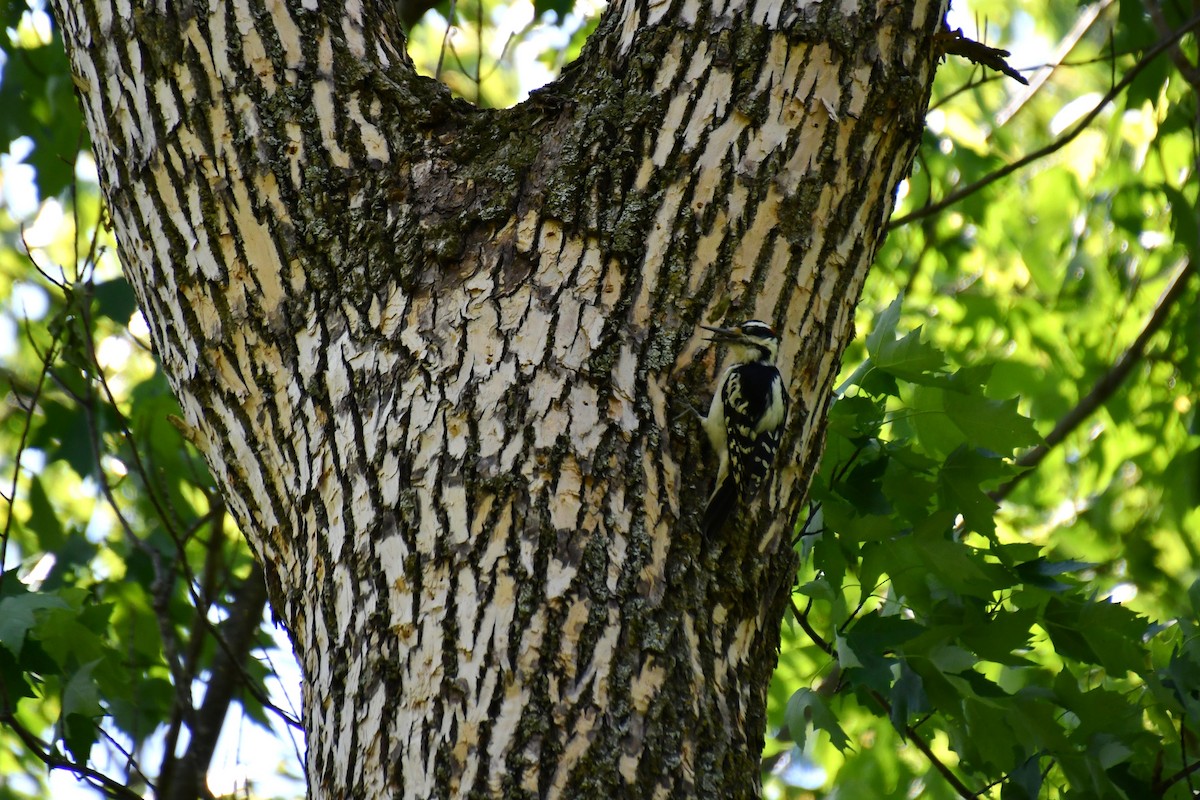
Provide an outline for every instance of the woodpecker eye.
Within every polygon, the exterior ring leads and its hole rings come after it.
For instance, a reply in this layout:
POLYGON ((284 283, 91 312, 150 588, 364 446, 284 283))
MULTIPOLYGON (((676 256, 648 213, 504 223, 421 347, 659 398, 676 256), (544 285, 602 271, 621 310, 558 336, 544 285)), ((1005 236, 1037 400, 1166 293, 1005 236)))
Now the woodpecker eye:
POLYGON ((744 335, 764 339, 776 339, 779 337, 772 328, 760 321, 755 320, 743 324, 739 327, 739 331, 744 335))

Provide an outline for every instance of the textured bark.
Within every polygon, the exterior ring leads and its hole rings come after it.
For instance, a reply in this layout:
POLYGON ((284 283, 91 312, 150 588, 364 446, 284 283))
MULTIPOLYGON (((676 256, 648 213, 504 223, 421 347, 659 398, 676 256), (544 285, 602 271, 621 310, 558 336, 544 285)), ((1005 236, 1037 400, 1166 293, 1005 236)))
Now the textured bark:
POLYGON ((795 562, 789 538, 823 439, 824 414, 861 286, 919 137, 935 64, 931 39, 944 13, 941 2, 813 4, 742 0, 613 3, 580 60, 555 84, 516 109, 484 112, 450 99, 443 87, 413 74, 390 3, 253 2, 162 4, 56 0, 125 265, 193 434, 255 551, 303 666, 310 794, 315 797, 755 797, 767 691, 795 562), (714 463, 685 404, 704 404, 718 364, 695 330, 699 321, 770 319, 785 333, 780 362, 794 402, 777 476, 715 541, 702 542, 697 529, 714 463))

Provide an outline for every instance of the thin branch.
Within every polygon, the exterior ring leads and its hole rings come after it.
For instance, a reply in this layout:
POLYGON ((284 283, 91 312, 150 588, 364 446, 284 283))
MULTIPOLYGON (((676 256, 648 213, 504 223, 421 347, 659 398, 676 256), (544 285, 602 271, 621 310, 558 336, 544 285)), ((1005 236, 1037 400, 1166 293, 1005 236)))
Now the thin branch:
MULTIPOLYGON (((914 727, 906 723, 904 732, 906 737, 924 754, 931 764, 960 796, 966 800, 972 800, 979 795, 967 787, 957 775, 933 753, 929 745, 914 727)), ((870 695, 884 710, 890 717, 892 712, 891 705, 883 695, 874 689, 868 689, 870 695)))
POLYGON ((1200 771, 1200 760, 1183 768, 1154 786, 1159 796, 1163 796, 1169 788, 1178 782, 1186 778, 1190 780, 1190 776, 1195 773, 1200 771))
POLYGON ((1179 29, 1150 49, 1101 99, 1097 104, 1068 131, 1051 143, 968 185, 952 192, 941 200, 894 219, 887 224, 889 230, 938 213, 1014 172, 1063 148, 1086 130, 1093 120, 1159 56, 1190 31, 1200 25, 1200 13, 1191 18, 1179 29))
POLYGON ((32 427, 33 416, 53 362, 57 356, 55 352, 59 342, 56 337, 43 360, 42 369, 25 413, 25 418, 15 455, 9 499, 8 512, 6 516, 3 531, 0 535, 0 586, 3 585, 5 574, 4 566, 7 556, 7 549, 11 534, 11 528, 15 515, 15 505, 21 468, 21 460, 27 445, 28 437, 32 427))
POLYGON ((834 648, 821 636, 814 629, 808 619, 807 609, 801 612, 793 596, 791 603, 794 617, 801 628, 814 644, 820 649, 828 655, 835 656, 834 648))
MULTIPOLYGON (((906 723, 904 734, 926 757, 934 768, 939 772, 961 797, 970 800, 979 795, 969 789, 932 751, 929 745, 914 727, 906 723)), ((829 656, 836 656, 833 646, 815 631, 808 619, 807 609, 802 611, 792 597, 791 604, 794 617, 801 628, 815 645, 829 656)), ((890 716, 892 712, 891 706, 887 699, 874 689, 868 689, 871 696, 884 710, 890 716)))
POLYGON ((110 745, 125 757, 125 769, 127 773, 133 772, 151 789, 155 788, 155 784, 145 775, 132 751, 123 746, 116 738, 101 726, 97 724, 97 731, 108 741, 110 745))
POLYGON ((226 635, 222 637, 227 645, 214 656, 203 700, 189 726, 190 735, 186 753, 176 761, 175 772, 169 785, 163 788, 159 796, 167 800, 189 800, 196 797, 209 767, 216 744, 242 673, 241 663, 249 654, 267 602, 267 591, 261 567, 256 560, 250 574, 239 588, 231 604, 231 615, 222 626, 226 635))
MULTIPOLYGON (((1200 72, 1178 45, 1174 45, 1171 50, 1171 58, 1176 67, 1184 78, 1194 87, 1200 84, 1200 72)), ((1169 24, 1164 16, 1157 0, 1151 0, 1144 5, 1160 36, 1165 35, 1170 31, 1169 24)))
MULTIPOLYGON (((1100 2, 1083 7, 1076 21, 1057 46, 1047 65, 1042 66, 1031 78, 1027 86, 1014 94, 1003 108, 996 114, 995 128, 1005 125, 1037 93, 1095 23, 1102 13, 1112 4, 1113 0, 1100 0, 1100 2)), ((1148 4, 1153 6, 1153 1, 1148 4)))
POLYGON ((1010 51, 992 47, 966 37, 960 29, 939 34, 938 43, 943 53, 962 56, 973 63, 992 68, 1023 84, 1028 85, 1028 80, 1006 62, 1005 58, 1011 55, 1010 51))
POLYGON ((996 503, 1003 499, 1042 462, 1053 448, 1059 444, 1112 396, 1143 357, 1149 340, 1164 325, 1176 303, 1182 295, 1192 274, 1196 271, 1194 263, 1189 259, 1183 263, 1160 298, 1154 311, 1138 336, 1106 373, 1099 378, 1088 393, 1065 415, 1061 418, 1042 443, 1021 455, 1015 462, 1017 466, 1027 468, 989 495, 996 503))
POLYGON ((439 53, 438 60, 435 71, 435 78, 440 81, 441 77, 444 58, 454 24, 454 20, 456 16, 456 6, 457 0, 450 0, 450 4, 448 12, 447 23, 439 53))
MULTIPOLYGON (((1180 729, 1180 741, 1181 763, 1187 763, 1188 759, 1186 741, 1188 734, 1186 722, 1181 722, 1180 729)), ((1195 796, 1196 790, 1191 778, 1190 772, 1187 777, 1189 793, 1195 796)))
POLYGON ((26 747, 51 770, 65 770, 90 781, 108 796, 122 800, 142 800, 141 796, 127 786, 92 768, 57 755, 47 749, 47 745, 20 723, 10 710, 0 711, 0 722, 13 731, 26 747))

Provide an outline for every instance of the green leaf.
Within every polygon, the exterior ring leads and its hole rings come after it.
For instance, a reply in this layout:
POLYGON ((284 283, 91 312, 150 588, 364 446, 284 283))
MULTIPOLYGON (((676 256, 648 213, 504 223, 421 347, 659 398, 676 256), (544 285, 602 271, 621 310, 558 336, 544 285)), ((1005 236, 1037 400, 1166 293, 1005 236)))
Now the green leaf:
POLYGON ((81 477, 91 476, 94 471, 95 462, 91 444, 91 431, 87 411, 80 406, 67 406, 57 402, 49 402, 42 405, 43 419, 31 441, 31 445, 47 452, 47 462, 64 461, 81 477))
POLYGON ((1043 780, 1041 769, 1037 757, 1030 757, 1015 769, 1009 772, 1007 778, 1001 786, 1001 800, 1035 800, 1039 797, 1043 780))
POLYGON ((1052 562, 1043 557, 1017 565, 1015 571, 1022 583, 1052 592, 1063 592, 1072 589, 1076 585, 1059 581, 1054 578, 1059 575, 1083 570, 1096 566, 1090 563, 1074 560, 1052 562))
POLYGON ((857 679, 880 692, 889 692, 892 681, 891 669, 896 660, 892 654, 903 643, 921 634, 926 629, 917 622, 896 617, 872 613, 858 619, 846 634, 837 640, 837 653, 843 668, 863 670, 857 679))
POLYGON ((939 491, 946 509, 958 509, 971 529, 989 535, 994 534, 995 528, 994 516, 997 505, 987 494, 983 487, 994 482, 996 478, 1011 474, 1011 470, 1000 460, 977 451, 960 448, 950 454, 938 476, 939 491))
POLYGON ((11 652, 6 648, 0 647, 0 684, 3 688, 4 694, 10 704, 15 705, 17 700, 27 697, 36 697, 36 693, 26 678, 29 673, 11 652))
POLYGON ((1163 184, 1162 188, 1170 203, 1172 229, 1176 242, 1184 246, 1188 251, 1193 263, 1200 262, 1200 228, 1196 219, 1197 210, 1196 205, 1188 201, 1181 191, 1168 184, 1163 184))
POLYGON ((891 712, 889 716, 894 728, 903 735, 911 715, 926 712, 930 707, 929 700, 925 694, 922 681, 916 672, 912 670, 906 659, 900 661, 899 676, 892 688, 890 695, 891 712))
POLYGON ((987 599, 996 592, 1011 587, 1016 580, 1004 567, 985 561, 979 552, 960 542, 938 537, 921 536, 914 539, 913 546, 917 549, 929 575, 935 578, 943 586, 959 594, 987 599))
POLYGON ((29 501, 31 509, 31 516, 25 526, 36 535, 39 546, 44 552, 57 552, 63 546, 64 530, 45 490, 39 476, 33 476, 30 485, 29 501))
POLYGON ((81 666, 73 674, 63 690, 63 699, 62 712, 64 716, 75 714, 91 719, 102 716, 104 712, 99 703, 99 698, 95 682, 92 673, 99 662, 93 661, 81 666))
POLYGON ((989 765, 998 773, 1003 773, 1013 768, 1019 760, 1025 757, 1024 749, 1010 722, 1011 711, 968 697, 963 700, 963 712, 974 760, 989 765))
POLYGON ((1096 602, 1068 598, 1050 597, 1040 623, 1049 635, 1060 653, 1084 663, 1102 665, 1112 676, 1123 677, 1126 672, 1142 670, 1145 658, 1139 645, 1147 628, 1144 618, 1123 606, 1106 601, 1096 602))
POLYGON ((916 382, 922 381, 941 372, 945 366, 945 358, 940 351, 922 339, 920 327, 897 340, 882 343, 878 355, 871 358, 876 367, 897 377, 916 382))
POLYGON ((799 748, 803 749, 807 738, 807 730, 810 725, 816 730, 824 731, 829 735, 831 744, 841 752, 845 752, 849 745, 849 739, 823 697, 810 689, 803 688, 796 691, 789 699, 785 716, 790 734, 799 748))
POLYGON ((7 597, 0 601, 0 644, 15 656, 19 656, 27 633, 36 625, 35 615, 40 611, 46 609, 70 609, 69 605, 58 595, 43 593, 28 593, 20 595, 7 597))
POLYGON ((1030 630, 1036 619, 1036 613, 1031 608, 1013 611, 997 611, 992 617, 986 617, 959 634, 960 640, 981 658, 999 663, 1020 666, 1029 665, 1029 660, 1023 656, 1015 655, 1014 651, 1027 649, 1030 637, 1030 630))
POLYGON ((1035 445, 1041 441, 1030 419, 1017 412, 1017 400, 1001 401, 955 392, 944 392, 943 399, 945 412, 952 422, 964 435, 969 446, 983 448, 1006 456, 1015 449, 1035 445))
POLYGON ((557 14, 560 19, 572 10, 574 4, 574 0, 534 0, 534 7, 535 17, 540 18, 542 14, 549 12, 553 12, 557 14))
POLYGON ((883 404, 864 396, 860 396, 840 398, 831 405, 828 422, 830 432, 835 432, 850 440, 857 440, 863 438, 872 438, 878 435, 884 412, 883 404))
POLYGON ((56 30, 51 44, 32 48, 6 48, 8 55, 0 82, 0 107, 7 111, 0 115, 0 141, 6 151, 11 140, 27 135, 35 141, 35 148, 26 161, 37 170, 37 185, 42 198, 56 196, 69 186, 74 176, 75 157, 80 148, 88 148, 82 117, 76 98, 63 43, 56 30))
POLYGON ((895 340, 897 327, 903 302, 903 294, 894 298, 887 308, 876 317, 872 330, 865 342, 868 354, 873 361, 884 345, 895 340))
POLYGON ((68 682, 63 692, 62 718, 63 724, 63 741, 77 762, 86 762, 98 735, 96 720, 105 714, 100 704, 96 685, 92 678, 92 671, 97 662, 92 662, 79 668, 68 682))
MULTIPOLYGON (((53 608, 40 615, 33 633, 49 655, 61 664, 86 663, 101 657, 106 649, 104 636, 92 629, 96 616, 88 607, 78 608, 69 606, 61 608, 53 608)), ((102 610, 99 614, 107 614, 107 610, 102 610)))
POLYGON ((97 304, 97 312, 98 316, 104 316, 124 325, 128 324, 132 315, 137 308, 135 296, 127 280, 123 276, 110 281, 95 284, 92 290, 97 304))

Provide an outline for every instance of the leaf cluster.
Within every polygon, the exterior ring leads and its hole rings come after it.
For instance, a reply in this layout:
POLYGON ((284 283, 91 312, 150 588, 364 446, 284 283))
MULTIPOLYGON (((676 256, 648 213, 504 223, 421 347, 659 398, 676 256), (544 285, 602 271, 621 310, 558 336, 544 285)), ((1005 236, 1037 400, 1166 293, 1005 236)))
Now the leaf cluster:
POLYGON ((960 797, 1184 798, 1194 794, 1200 769, 1197 625, 1200 618, 1200 441, 1196 422, 1198 314, 1196 85, 1181 70, 1198 55, 1185 10, 1125 0, 1099 12, 1091 29, 1075 25, 1088 9, 1034 16, 1018 4, 999 5, 982 33, 1019 52, 1020 36, 1067 43, 1060 66, 1031 93, 953 60, 942 66, 923 146, 898 199, 896 220, 859 310, 872 333, 847 351, 847 376, 831 411, 826 452, 796 544, 804 560, 771 698, 776 741, 769 746, 767 786, 779 796, 960 797), (1016 172, 1007 168, 1034 151, 1048 154, 1016 172), (1096 115, 1077 132, 1070 125, 1089 109, 1096 115))

